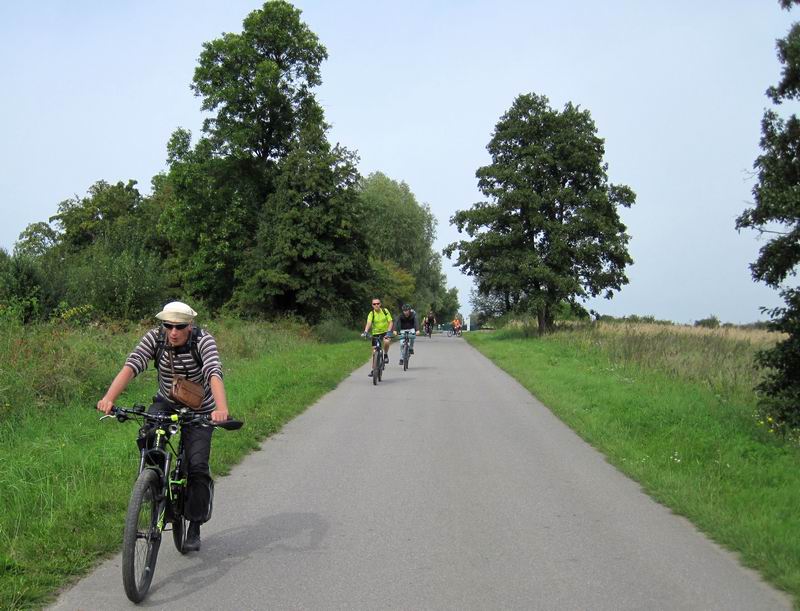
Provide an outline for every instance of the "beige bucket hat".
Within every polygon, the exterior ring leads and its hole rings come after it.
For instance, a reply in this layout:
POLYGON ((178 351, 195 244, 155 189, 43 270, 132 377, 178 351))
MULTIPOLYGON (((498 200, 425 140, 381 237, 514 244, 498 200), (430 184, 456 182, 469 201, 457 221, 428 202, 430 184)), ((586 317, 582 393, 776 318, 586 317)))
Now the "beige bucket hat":
POLYGON ((161 311, 155 317, 163 321, 179 323, 191 323, 198 314, 189 306, 183 302, 175 301, 166 304, 161 311))

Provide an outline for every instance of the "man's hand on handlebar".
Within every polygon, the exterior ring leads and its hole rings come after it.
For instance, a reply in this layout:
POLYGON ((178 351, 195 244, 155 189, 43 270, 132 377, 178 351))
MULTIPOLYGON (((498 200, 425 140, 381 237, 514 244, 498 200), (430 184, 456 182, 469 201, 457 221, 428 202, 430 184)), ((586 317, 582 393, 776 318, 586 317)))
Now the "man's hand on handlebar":
POLYGON ((218 407, 211 413, 211 420, 216 423, 223 422, 227 421, 229 419, 229 415, 227 409, 223 409, 218 407))
POLYGON ((97 410, 102 412, 106 415, 110 414, 110 413, 113 408, 113 401, 103 398, 98 401, 96 408, 97 410))

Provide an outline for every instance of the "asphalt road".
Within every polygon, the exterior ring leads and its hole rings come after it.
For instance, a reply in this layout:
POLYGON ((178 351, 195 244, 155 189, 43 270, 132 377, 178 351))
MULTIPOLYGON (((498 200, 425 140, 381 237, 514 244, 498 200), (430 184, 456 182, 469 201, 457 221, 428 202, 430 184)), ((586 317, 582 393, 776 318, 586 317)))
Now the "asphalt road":
MULTIPOLYGON (((367 377, 366 364, 217 483, 214 516, 204 528, 201 552, 181 557, 165 538, 149 597, 139 607, 158 609, 353 609, 738 610, 791 609, 790 599, 770 587, 686 522, 650 499, 518 385, 460 338, 419 338, 408 372, 397 366, 398 349, 394 344, 385 380, 375 388, 367 377)), ((60 597, 53 609, 131 609, 122 589, 119 557, 112 558, 60 597)))

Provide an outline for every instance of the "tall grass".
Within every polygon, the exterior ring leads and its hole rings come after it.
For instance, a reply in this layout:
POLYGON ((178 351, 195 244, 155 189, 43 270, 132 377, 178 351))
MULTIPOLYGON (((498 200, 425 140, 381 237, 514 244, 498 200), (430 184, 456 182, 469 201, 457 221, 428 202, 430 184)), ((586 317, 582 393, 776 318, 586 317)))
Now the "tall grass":
MULTIPOLYGON (((119 548, 121 526, 137 464, 134 423, 99 422, 95 404, 146 327, 116 328, 13 327, 0 331, 0 374, 4 411, 0 418, 0 573, 0 609, 38 608, 63 584, 90 569, 101 558, 119 548), (18 368, 9 371, 7 362, 18 368)), ((226 388, 232 413, 247 423, 239 432, 216 432, 212 455, 212 471, 220 476, 261 440, 330 389, 365 358, 361 342, 320 344, 308 328, 290 321, 279 325, 226 320, 210 322, 207 326, 217 339, 224 364, 226 388)), ((135 379, 119 404, 147 403, 155 388, 155 376, 151 370, 135 379)))
POLYGON ((775 340, 772 336, 719 331, 687 332, 676 327, 607 326, 578 327, 541 338, 527 338, 520 328, 487 334, 469 334, 468 340, 518 380, 587 441, 603 452, 613 464, 641 483, 653 497, 688 518, 712 538, 740 554, 744 563, 760 571, 768 580, 800 598, 800 450, 792 440, 776 439, 768 427, 758 425, 752 384, 758 377, 751 360, 755 351, 775 340))

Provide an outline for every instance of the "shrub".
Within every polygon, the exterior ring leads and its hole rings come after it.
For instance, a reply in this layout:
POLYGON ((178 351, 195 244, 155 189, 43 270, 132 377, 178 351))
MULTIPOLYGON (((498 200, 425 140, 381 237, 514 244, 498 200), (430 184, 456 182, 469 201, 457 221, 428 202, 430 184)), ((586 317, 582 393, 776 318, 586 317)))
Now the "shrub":
POLYGON ((709 317, 695 321, 694 326, 699 327, 710 328, 714 329, 720 327, 720 322, 719 318, 715 315, 708 316, 709 317))

